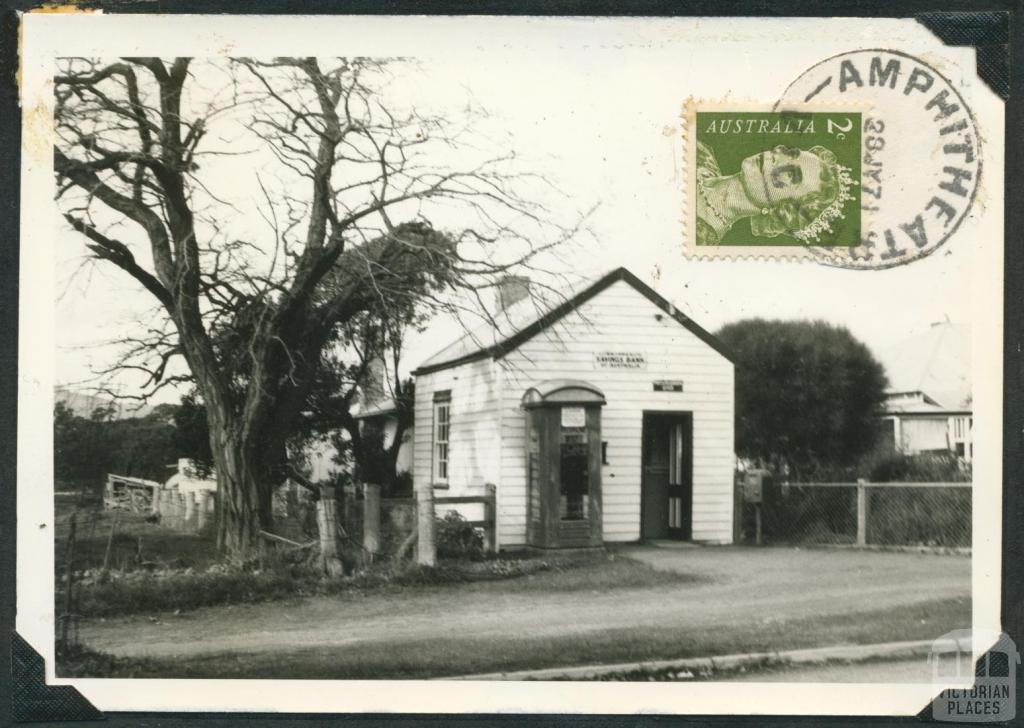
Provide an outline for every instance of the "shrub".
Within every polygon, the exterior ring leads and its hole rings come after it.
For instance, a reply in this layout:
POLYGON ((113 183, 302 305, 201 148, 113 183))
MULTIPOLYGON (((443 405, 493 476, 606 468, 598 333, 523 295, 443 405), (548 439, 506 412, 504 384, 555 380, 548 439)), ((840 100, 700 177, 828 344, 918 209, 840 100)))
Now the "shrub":
POLYGON ((402 471, 397 473, 393 485, 393 490, 387 497, 397 498, 402 497, 408 497, 410 498, 414 496, 413 479, 411 471, 402 471))
POLYGON ((868 480, 876 482, 902 481, 907 482, 969 482, 971 478, 971 466, 963 462, 950 452, 910 454, 891 453, 877 457, 869 463, 868 480))
POLYGON ((484 544, 482 535, 460 514, 454 511, 450 511, 442 518, 436 520, 436 547, 438 556, 442 558, 469 560, 481 560, 484 556, 484 544))
MULTIPOLYGON (((516 578, 551 569, 552 562, 538 559, 500 559, 463 563, 449 562, 430 567, 408 564, 379 568, 370 568, 340 579, 323 578, 313 557, 310 564, 286 566, 279 564, 275 568, 262 569, 225 563, 214 564, 202 570, 186 569, 162 569, 154 571, 105 571, 94 569, 77 572, 74 612, 88 618, 144 613, 181 612, 203 607, 292 599, 318 595, 344 595, 382 589, 464 583, 474 581, 516 578)), ((64 608, 65 593, 61 585, 54 592, 56 613, 61 614, 64 608)))
MULTIPOLYGON (((868 488, 867 543, 878 545, 916 545, 954 547, 971 546, 971 489, 962 487, 926 488, 908 486, 868 488)), ((856 491, 854 487, 803 487, 797 482, 786 487, 775 481, 765 487, 763 521, 765 538, 770 542, 852 543, 857 533, 856 507, 856 491)), ((934 452, 913 455, 877 450, 849 468, 822 468, 806 479, 811 482, 853 482, 861 477, 872 483, 971 482, 971 467, 952 453, 934 452)), ((745 532, 750 533, 753 527, 745 522, 745 532)))
POLYGON ((806 464, 797 471, 776 470, 774 474, 777 482, 853 482, 861 478, 874 482, 970 482, 972 477, 971 466, 951 452, 938 451, 909 454, 894 452, 890 446, 879 446, 850 464, 842 465, 827 461, 822 461, 806 464))
POLYGON ((214 566, 203 572, 182 571, 85 573, 79 584, 76 597, 78 613, 88 616, 108 616, 143 612, 185 610, 214 605, 248 603, 308 595, 316 592, 317 584, 315 578, 289 573, 285 570, 263 571, 251 571, 220 566, 214 566))
POLYGON ((954 547, 970 547, 972 540, 971 507, 971 489, 967 488, 881 488, 869 489, 868 543, 954 547))

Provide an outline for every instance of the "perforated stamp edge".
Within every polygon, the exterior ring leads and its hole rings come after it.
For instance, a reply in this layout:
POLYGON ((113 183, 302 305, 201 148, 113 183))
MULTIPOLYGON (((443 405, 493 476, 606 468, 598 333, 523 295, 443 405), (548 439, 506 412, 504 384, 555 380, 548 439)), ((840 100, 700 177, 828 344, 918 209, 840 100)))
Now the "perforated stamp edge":
MULTIPOLYGON (((689 97, 683 103, 681 109, 681 126, 683 165, 682 187, 683 255, 689 260, 705 261, 714 260, 803 262, 808 261, 827 264, 837 264, 842 259, 832 248, 820 246, 804 246, 790 245, 770 246, 761 244, 741 245, 696 245, 696 202, 694 196, 697 192, 696 179, 696 115, 698 111, 775 113, 783 111, 812 112, 843 112, 868 114, 874 106, 865 100, 841 104, 825 103, 780 104, 779 100, 767 101, 732 99, 709 99, 689 97)), ((863 135, 861 141, 863 154, 863 135)))

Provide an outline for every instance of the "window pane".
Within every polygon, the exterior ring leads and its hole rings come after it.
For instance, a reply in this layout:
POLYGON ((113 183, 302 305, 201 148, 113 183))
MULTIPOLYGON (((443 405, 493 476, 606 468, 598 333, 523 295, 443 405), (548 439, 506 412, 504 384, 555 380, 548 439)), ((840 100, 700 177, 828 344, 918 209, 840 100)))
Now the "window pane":
POLYGON ((586 427, 562 427, 560 435, 560 519, 565 520, 585 520, 588 516, 589 486, 589 447, 586 427))
POLYGON ((448 477, 448 462, 450 427, 450 404, 446 401, 434 403, 434 479, 440 481, 446 481, 448 477))

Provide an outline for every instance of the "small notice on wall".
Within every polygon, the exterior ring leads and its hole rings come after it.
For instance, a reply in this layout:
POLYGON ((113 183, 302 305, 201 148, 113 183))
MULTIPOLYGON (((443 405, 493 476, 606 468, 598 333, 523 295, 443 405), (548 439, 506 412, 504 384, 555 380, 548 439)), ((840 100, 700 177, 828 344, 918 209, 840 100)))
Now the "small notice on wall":
POLYGON ((679 380, 658 380, 653 382, 653 391, 660 392, 683 392, 683 382, 679 380))
POLYGON ((561 426, 566 428, 571 427, 585 427, 586 423, 586 415, 584 407, 561 407, 561 426))
POLYGON ((646 369, 647 365, 646 357, 642 352, 620 351, 599 351, 594 354, 595 368, 608 369, 646 369))

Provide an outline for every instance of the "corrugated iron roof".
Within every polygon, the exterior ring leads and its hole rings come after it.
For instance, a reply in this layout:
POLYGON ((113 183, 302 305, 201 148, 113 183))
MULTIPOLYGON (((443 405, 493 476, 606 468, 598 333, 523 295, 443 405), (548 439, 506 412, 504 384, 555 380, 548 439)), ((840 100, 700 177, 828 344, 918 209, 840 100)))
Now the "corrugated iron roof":
POLYGON ((908 338, 899 344, 879 352, 879 359, 884 366, 890 381, 890 392, 923 392, 942 409, 955 410, 969 410, 971 406, 971 332, 969 326, 946 321, 932 324, 928 330, 908 338))
POLYGON ((560 301, 544 301, 531 297, 522 300, 497 315, 493 321, 486 321, 461 336, 455 341, 424 361, 412 374, 416 375, 441 370, 486 357, 498 358, 517 347, 533 336, 549 327, 616 282, 625 281, 679 323, 731 362, 731 356, 718 339, 694 322, 623 266, 609 272, 596 279, 583 282, 560 301))

